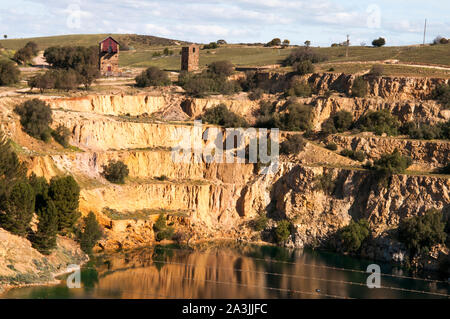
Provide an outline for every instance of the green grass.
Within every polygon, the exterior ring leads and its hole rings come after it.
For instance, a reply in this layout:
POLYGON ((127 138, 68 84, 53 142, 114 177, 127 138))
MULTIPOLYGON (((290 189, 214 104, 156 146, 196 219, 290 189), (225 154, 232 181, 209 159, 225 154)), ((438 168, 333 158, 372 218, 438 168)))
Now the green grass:
POLYGON ((77 34, 75 35, 65 35, 44 37, 13 39, 4 39, 0 40, 0 45, 5 48, 15 50, 21 48, 29 41, 33 41, 37 43, 40 50, 43 50, 48 47, 53 46, 64 46, 68 45, 81 46, 87 46, 98 45, 99 42, 108 36, 111 36, 120 42, 123 41, 128 42, 130 46, 137 48, 135 49, 148 47, 161 46, 159 47, 174 45, 174 40, 150 36, 141 36, 130 34, 77 34))

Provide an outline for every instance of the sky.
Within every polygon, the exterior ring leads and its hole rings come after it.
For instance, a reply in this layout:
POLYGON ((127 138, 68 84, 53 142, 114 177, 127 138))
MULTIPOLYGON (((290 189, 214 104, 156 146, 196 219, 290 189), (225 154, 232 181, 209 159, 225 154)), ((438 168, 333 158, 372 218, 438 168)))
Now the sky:
POLYGON ((352 45, 368 44, 380 36, 386 38, 387 45, 422 44, 425 17, 428 21, 427 42, 431 42, 437 36, 450 37, 450 0, 370 0, 236 0, 98 0, 94 1, 82 0, 13 0, 0 0, 0 35, 7 34, 9 38, 20 38, 69 34, 102 33, 132 33, 159 36, 179 40, 201 43, 208 43, 222 38, 231 43, 242 43, 267 42, 276 37, 290 40, 292 44, 303 44, 307 39, 315 46, 325 46, 345 41, 348 33, 352 45))

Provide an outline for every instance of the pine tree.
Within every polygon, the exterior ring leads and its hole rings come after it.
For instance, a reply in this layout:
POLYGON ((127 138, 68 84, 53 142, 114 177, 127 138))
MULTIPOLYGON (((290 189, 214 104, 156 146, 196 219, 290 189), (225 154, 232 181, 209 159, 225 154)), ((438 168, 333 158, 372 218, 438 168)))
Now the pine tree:
POLYGON ((58 212, 55 205, 52 200, 46 198, 45 204, 36 211, 39 217, 39 222, 37 232, 33 235, 31 239, 33 247, 45 255, 51 254, 52 249, 56 248, 56 238, 58 227, 58 212))
POLYGON ((48 196, 53 202, 58 212, 58 231, 72 231, 73 227, 80 216, 79 211, 78 213, 80 188, 79 186, 72 176, 67 176, 65 177, 55 177, 51 179, 48 191, 48 196))
POLYGON ((0 226, 14 234, 24 236, 27 234, 29 225, 33 215, 35 207, 35 197, 33 189, 27 181, 19 181, 10 190, 5 192, 0 195, 0 226))
POLYGON ((88 254, 92 254, 92 249, 101 237, 102 237, 103 233, 94 213, 90 212, 87 217, 83 218, 84 226, 84 230, 78 235, 79 239, 80 245, 83 251, 88 254))

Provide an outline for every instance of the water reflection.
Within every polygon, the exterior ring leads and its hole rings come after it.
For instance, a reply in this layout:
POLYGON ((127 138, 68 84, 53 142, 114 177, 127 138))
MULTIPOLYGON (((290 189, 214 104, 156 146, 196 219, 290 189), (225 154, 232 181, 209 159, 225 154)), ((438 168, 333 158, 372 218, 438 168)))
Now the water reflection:
MULTIPOLYGON (((65 285, 65 280, 60 286, 46 287, 33 287, 10 290, 4 297, 9 298, 190 298, 330 298, 334 297, 367 298, 445 298, 441 296, 389 289, 370 289, 365 286, 367 275, 363 272, 371 262, 324 252, 300 250, 290 250, 274 247, 229 244, 199 246, 194 250, 179 248, 175 246, 159 246, 98 256, 83 268, 81 276, 83 287, 79 289, 68 289, 65 285), (344 271, 330 267, 350 269, 355 271, 344 271)), ((386 287, 425 291, 435 293, 450 294, 449 283, 432 283, 424 281, 383 276, 381 284, 386 287)), ((393 274, 393 269, 388 265, 382 265, 382 273, 393 274)))

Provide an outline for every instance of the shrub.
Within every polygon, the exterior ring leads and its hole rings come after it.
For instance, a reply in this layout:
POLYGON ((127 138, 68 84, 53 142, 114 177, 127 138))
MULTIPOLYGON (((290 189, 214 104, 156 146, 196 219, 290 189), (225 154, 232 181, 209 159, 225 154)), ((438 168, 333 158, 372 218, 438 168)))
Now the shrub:
POLYGON ((208 72, 216 76, 220 76, 225 77, 230 76, 234 71, 234 65, 229 61, 218 61, 211 63, 208 67, 208 72))
POLYGON ((351 94, 354 97, 359 97, 361 98, 366 96, 367 94, 368 89, 367 88, 367 82, 362 78, 364 77, 357 77, 354 81, 352 85, 351 94))
POLYGON ((289 103, 287 109, 288 107, 288 112, 281 115, 276 113, 269 116, 265 116, 258 119, 256 126, 262 128, 278 128, 282 130, 295 131, 307 131, 311 129, 313 116, 312 112, 312 108, 310 106, 293 103, 289 103))
POLYGON ((317 177, 314 179, 315 183, 313 189, 315 190, 319 190, 324 192, 324 194, 329 195, 333 194, 334 191, 336 186, 331 173, 327 173, 317 177))
POLYGON ((411 158, 402 155, 396 148, 393 153, 384 155, 379 159, 374 162, 372 169, 376 171, 379 181, 383 186, 387 186, 387 182, 390 177, 394 174, 400 174, 404 173, 407 168, 412 164, 411 158))
POLYGON ((372 41, 372 45, 375 47, 381 47, 385 45, 386 44, 386 40, 383 38, 381 37, 372 41))
POLYGON ((399 129, 401 125, 397 117, 393 116, 388 110, 385 109, 380 111, 370 112, 366 115, 361 117, 356 125, 356 127, 363 131, 369 131, 374 132, 379 135, 385 133, 390 136, 398 135, 399 129))
POLYGON ((29 224, 32 218, 35 206, 35 197, 33 189, 27 181, 19 181, 8 191, 0 194, 0 226, 11 233, 21 236, 25 236, 28 231, 29 224))
POLYGON ((153 230, 156 232, 162 231, 163 230, 167 227, 166 222, 167 221, 166 216, 162 213, 161 213, 156 221, 153 226, 153 230))
POLYGON ((292 135, 288 136, 286 140, 280 144, 280 150, 281 154, 285 154, 287 155, 292 154, 296 154, 304 150, 305 145, 306 147, 306 143, 305 141, 300 134, 295 134, 297 135, 292 135))
POLYGON ((304 97, 308 97, 311 96, 312 92, 312 89, 310 85, 306 82, 302 81, 302 82, 297 83, 290 88, 287 93, 290 96, 304 97))
POLYGON ((218 106, 211 108, 206 111, 202 117, 202 120, 208 123, 213 124, 219 125, 223 126, 227 128, 247 127, 249 125, 244 118, 228 110, 224 104, 219 104, 218 106))
POLYGON ((11 186, 11 182, 17 179, 21 179, 25 178, 27 169, 25 165, 19 161, 17 154, 13 150, 8 139, 6 137, 2 131, 0 131, 0 194, 5 187, 11 186))
POLYGON ((80 244, 82 250, 87 254, 91 254, 93 248, 101 238, 103 234, 101 227, 97 220, 95 215, 93 212, 89 212, 88 216, 83 218, 83 230, 78 232, 78 241, 80 244))
POLYGON ((58 212, 52 200, 47 198, 37 211, 39 221, 37 231, 31 237, 32 246, 40 252, 45 255, 49 255, 56 246, 56 237, 58 229, 58 212))
POLYGON ((47 142, 50 138, 50 134, 51 130, 49 126, 52 122, 52 111, 49 105, 42 101, 38 99, 33 99, 27 101, 24 103, 15 107, 14 111, 20 116, 20 122, 25 132, 31 136, 47 142))
POLYGON ((443 84, 438 86, 433 90, 431 98, 437 100, 442 104, 444 108, 450 108, 450 84, 443 84))
POLYGON ((253 227, 255 231, 263 231, 267 226, 269 221, 265 213, 261 214, 253 220, 253 227))
POLYGON ((199 97, 203 97, 210 93, 219 93, 227 95, 233 94, 241 89, 239 85, 236 81, 232 81, 228 80, 226 76, 220 75, 220 76, 214 73, 208 72, 203 72, 205 73, 195 75, 183 73, 180 76, 179 82, 188 95, 199 97))
POLYGON ((17 51, 14 55, 12 59, 18 63, 19 64, 25 64, 32 61, 30 60, 38 54, 38 50, 37 45, 35 42, 30 41, 22 48, 17 51))
POLYGON ((350 112, 342 110, 338 112, 322 124, 322 132, 329 134, 332 134, 338 132, 344 132, 350 129, 351 126, 353 122, 353 116, 350 112))
POLYGON ((64 70, 65 69, 61 70, 57 70, 53 72, 53 76, 55 77, 55 89, 63 90, 67 91, 76 89, 81 83, 82 81, 81 75, 76 71, 72 69, 64 70))
POLYGON ((288 57, 283 61, 283 65, 287 66, 291 66, 295 64, 296 63, 309 60, 309 61, 313 63, 317 63, 322 62, 326 60, 326 58, 310 48, 302 47, 296 49, 292 51, 288 57))
POLYGON ((78 211, 79 203, 80 187, 72 176, 66 176, 64 177, 53 177, 50 181, 48 192, 48 196, 53 202, 58 212, 58 230, 62 232, 69 231, 73 231, 73 227, 80 216, 78 211))
POLYGON ((171 83, 167 73, 159 69, 158 67, 153 66, 148 68, 135 78, 136 84, 138 87, 161 86, 165 86, 170 84, 171 83))
POLYGON ((103 165, 103 176, 109 181, 113 183, 119 184, 123 184, 125 183, 125 179, 128 175, 129 174, 129 170, 126 164, 125 164, 121 161, 112 160, 110 161, 109 161, 108 165, 103 165))
POLYGON ((435 209, 427 211, 423 216, 416 216, 402 221, 399 226, 399 240, 404 243, 409 250, 411 254, 416 254, 427 253, 433 245, 444 243, 446 239, 445 224, 443 221, 443 216, 442 212, 435 209))
POLYGON ((219 46, 217 42, 211 42, 208 44, 203 46, 203 50, 210 49, 217 49, 219 46))
POLYGON ((349 225, 343 228, 339 231, 338 235, 341 241, 343 250, 346 252, 353 253, 357 252, 360 248, 363 242, 369 237, 370 231, 370 227, 368 221, 364 219, 362 219, 357 222, 352 220, 349 225))
POLYGON ((360 162, 362 162, 365 160, 366 156, 364 152, 360 151, 355 151, 347 149, 345 149, 341 151, 341 155, 347 157, 352 158, 350 159, 356 160, 360 162))
POLYGON ((167 181, 169 179, 166 175, 163 175, 155 177, 156 180, 161 181, 167 181))
POLYGON ((27 81, 28 85, 31 89, 35 88, 39 89, 41 93, 48 89, 53 89, 55 88, 56 80, 57 80, 56 73, 52 70, 50 70, 42 74, 39 74, 33 77, 27 81))
POLYGON ((69 141, 69 140, 71 133, 69 129, 63 125, 61 124, 59 124, 57 128, 52 133, 53 138, 60 144, 65 148, 67 148, 70 146, 69 141))
POLYGON ((326 147, 328 149, 332 151, 336 151, 338 147, 337 147, 336 143, 332 142, 331 142, 327 144, 326 147))
POLYGON ((418 124, 412 122, 408 122, 399 129, 402 134, 407 134, 410 138, 417 139, 425 139, 427 140, 438 139, 442 137, 442 130, 440 125, 433 125, 433 126, 425 124, 419 126, 418 124))
POLYGON ((275 230, 275 237, 277 242, 279 243, 283 243, 287 241, 291 233, 290 228, 291 230, 291 223, 286 220, 283 220, 279 222, 275 230))
POLYGON ((5 86, 14 84, 18 82, 19 82, 20 71, 18 67, 12 62, 10 61, 0 60, 0 86, 5 86))
POLYGON ((314 73, 315 68, 314 67, 314 66, 310 60, 304 60, 306 61, 301 61, 295 64, 294 67, 295 71, 300 75, 304 75, 312 73, 314 73))
POLYGON ((384 69, 382 65, 374 65, 371 69, 369 74, 373 76, 382 76, 384 72, 384 69))
POLYGON ((260 89, 261 88, 256 88, 248 94, 249 99, 253 101, 258 100, 262 98, 264 93, 264 90, 260 89))
POLYGON ((172 239, 174 235, 174 229, 171 227, 167 227, 167 228, 163 230, 158 232, 156 235, 156 239, 157 241, 161 241, 167 239, 172 239))

